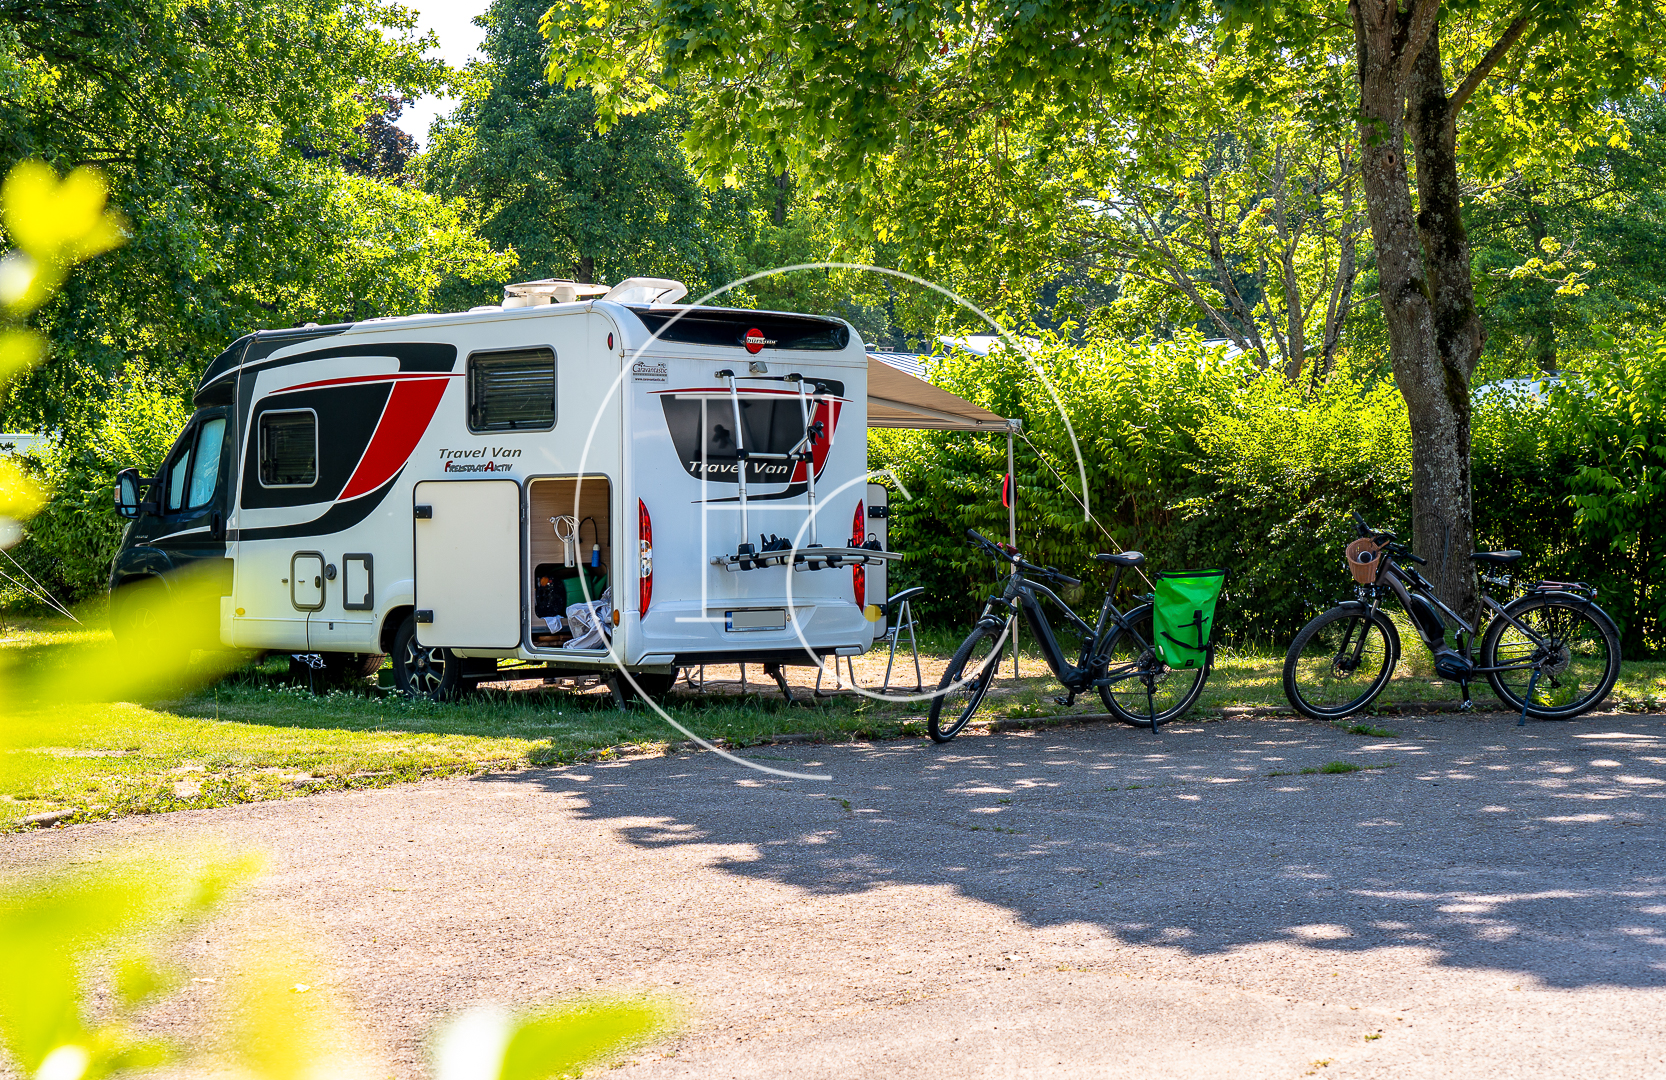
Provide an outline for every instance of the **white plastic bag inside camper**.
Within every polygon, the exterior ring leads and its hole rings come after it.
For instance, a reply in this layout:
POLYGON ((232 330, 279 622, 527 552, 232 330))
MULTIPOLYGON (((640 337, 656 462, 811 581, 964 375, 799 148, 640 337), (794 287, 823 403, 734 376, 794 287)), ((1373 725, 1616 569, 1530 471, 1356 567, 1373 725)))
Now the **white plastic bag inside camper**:
POLYGON ((606 646, 602 628, 608 625, 613 610, 611 586, 591 603, 582 602, 569 606, 566 610, 566 619, 568 627, 573 636, 563 647, 569 649, 598 649, 606 646))

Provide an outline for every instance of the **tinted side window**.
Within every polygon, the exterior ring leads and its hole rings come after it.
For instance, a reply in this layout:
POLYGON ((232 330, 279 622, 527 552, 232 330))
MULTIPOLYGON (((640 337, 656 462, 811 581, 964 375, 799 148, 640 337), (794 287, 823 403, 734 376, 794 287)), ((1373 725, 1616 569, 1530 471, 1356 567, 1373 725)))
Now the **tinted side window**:
POLYGON ((309 486, 315 483, 317 475, 317 417, 311 410, 268 412, 261 415, 259 429, 260 475, 261 485, 269 487, 288 487, 309 486))
POLYGON ((204 422, 200 428, 191 462, 187 509, 196 509, 208 506, 215 498, 226 426, 225 418, 214 418, 204 422))
POLYGON ((470 357, 468 370, 469 392, 469 425, 472 432, 547 430, 554 428, 556 416, 556 357, 552 350, 544 348, 492 353, 478 353, 470 357))
POLYGON ((166 483, 166 511, 173 512, 183 509, 191 458, 192 440, 188 436, 181 443, 173 459, 169 462, 166 483))

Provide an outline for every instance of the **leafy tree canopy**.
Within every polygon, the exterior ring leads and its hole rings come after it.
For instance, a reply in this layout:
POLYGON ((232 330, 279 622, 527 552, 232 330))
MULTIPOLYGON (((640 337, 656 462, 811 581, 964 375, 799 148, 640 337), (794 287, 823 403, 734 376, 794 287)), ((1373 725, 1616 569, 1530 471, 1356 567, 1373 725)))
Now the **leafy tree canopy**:
POLYGON ((386 108, 386 98, 436 91, 446 76, 441 64, 422 55, 432 41, 416 39, 413 14, 383 0, 259 0, 207 5, 176 0, 0 0, 0 168, 29 155, 60 166, 97 165, 110 179, 112 203, 131 221, 129 243, 87 266, 38 318, 51 343, 52 360, 12 387, 0 411, 6 426, 61 428, 75 423, 80 407, 108 396, 112 378, 134 360, 188 384, 207 359, 248 329, 422 309, 440 277, 502 278, 509 266, 470 229, 461 209, 405 187, 349 176, 344 167, 375 152, 361 129, 386 108))

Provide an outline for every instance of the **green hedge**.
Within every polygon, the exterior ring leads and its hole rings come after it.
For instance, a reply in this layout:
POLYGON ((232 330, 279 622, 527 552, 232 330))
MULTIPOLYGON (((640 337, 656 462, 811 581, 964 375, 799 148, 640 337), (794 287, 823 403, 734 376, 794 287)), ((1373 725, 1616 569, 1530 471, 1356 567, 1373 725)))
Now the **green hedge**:
MULTIPOLYGON (((126 525, 113 509, 113 480, 118 469, 133 465, 148 477, 158 468, 192 411, 187 403, 143 377, 135 377, 91 414, 91 421, 73 432, 60 433, 44 451, 31 454, 30 467, 50 496, 46 508, 25 526, 25 540, 9 553, 60 601, 72 605, 100 596, 106 588, 111 564, 126 525)), ((38 610, 40 606, 13 586, 0 584, 0 608, 38 610)))
MULTIPOLYGON (((1222 567, 1230 574, 1218 626, 1239 643, 1280 649, 1311 615, 1352 592, 1340 551, 1354 534, 1347 513, 1353 509, 1409 538, 1410 442, 1405 405, 1393 383, 1342 370, 1311 395, 1192 340, 1162 343, 1099 341, 1080 348, 1047 341, 1032 352, 1075 427, 1093 513, 1122 546, 1145 551, 1154 569, 1222 567)), ((1592 360, 1546 396, 1488 391, 1477 402, 1473 439, 1474 499, 1481 544, 1525 551, 1517 577, 1577 578, 1599 586, 1601 603, 1621 622, 1628 657, 1661 650, 1666 578, 1653 569, 1663 552, 1662 531, 1648 516, 1661 503, 1666 449, 1657 398, 1666 382, 1666 343, 1650 338, 1626 352, 1592 360)), ((997 567, 964 546, 968 526, 1004 540, 1007 527, 998 487, 1006 466, 1004 435, 886 431, 871 439, 871 465, 894 470, 913 499, 893 493, 892 545, 907 555, 893 580, 927 587, 921 616, 940 624, 965 624, 995 585, 997 567)), ((1001 351, 983 359, 960 353, 935 362, 934 381, 1005 416, 1022 418, 1029 438, 1076 492, 1081 486, 1069 433, 1046 385, 1017 354, 1001 351)), ((1086 578, 1086 595, 1095 606, 1111 574, 1089 556, 1112 546, 1029 446, 1018 443, 1019 545, 1028 557, 1086 578)))

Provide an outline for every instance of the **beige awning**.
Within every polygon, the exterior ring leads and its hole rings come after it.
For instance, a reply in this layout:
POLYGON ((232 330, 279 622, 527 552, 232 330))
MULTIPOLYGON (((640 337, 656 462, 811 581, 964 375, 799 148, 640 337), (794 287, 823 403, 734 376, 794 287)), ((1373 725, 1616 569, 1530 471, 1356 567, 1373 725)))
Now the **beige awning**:
POLYGON ((1008 431, 1010 422, 998 415, 874 357, 868 356, 868 423, 870 427, 967 431, 1008 431))

